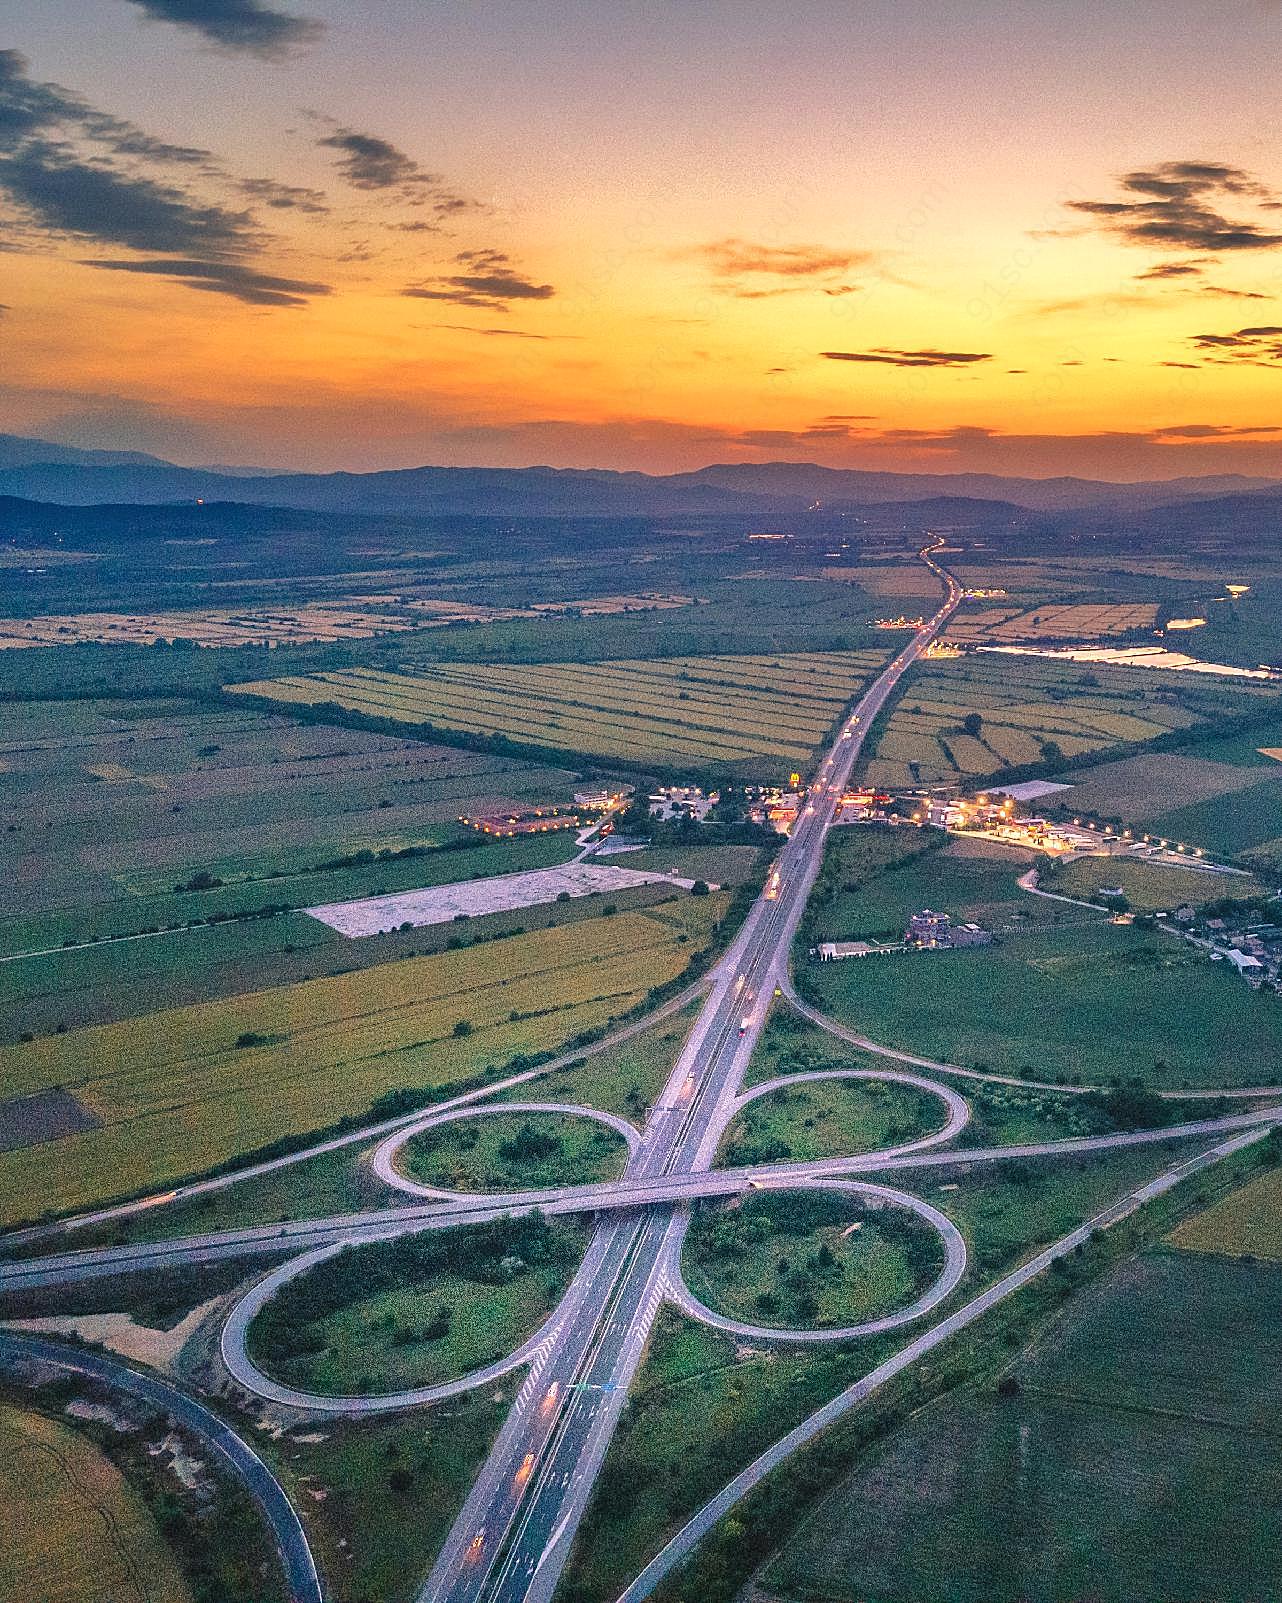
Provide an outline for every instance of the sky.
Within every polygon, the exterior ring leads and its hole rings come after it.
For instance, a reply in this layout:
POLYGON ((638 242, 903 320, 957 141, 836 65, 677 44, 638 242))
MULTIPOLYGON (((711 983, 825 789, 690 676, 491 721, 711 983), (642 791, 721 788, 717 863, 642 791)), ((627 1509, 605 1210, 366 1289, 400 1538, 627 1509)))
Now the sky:
POLYGON ((178 462, 360 470, 437 463, 684 470, 711 462, 814 461, 836 467, 1144 479, 1208 473, 1282 474, 1282 153, 1275 116, 1282 4, 1272 0, 434 0, 0 0, 0 429, 84 446, 145 450, 178 462))

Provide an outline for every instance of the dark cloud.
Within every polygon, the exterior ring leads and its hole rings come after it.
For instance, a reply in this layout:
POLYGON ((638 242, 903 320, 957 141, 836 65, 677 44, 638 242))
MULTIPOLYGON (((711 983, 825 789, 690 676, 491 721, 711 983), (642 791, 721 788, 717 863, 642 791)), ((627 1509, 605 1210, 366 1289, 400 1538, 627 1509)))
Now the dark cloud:
POLYGON ((290 279, 264 273, 239 263, 180 259, 123 260, 90 259, 80 265, 111 271, 163 277, 189 288, 224 295, 250 305, 278 307, 298 307, 307 304, 307 298, 331 294, 330 286, 316 282, 290 279))
POLYGON ((190 29, 221 48, 276 59, 319 38, 324 31, 322 23, 290 14, 253 0, 130 0, 146 17, 190 29))
POLYGON ((441 180, 424 171, 410 157, 382 138, 341 127, 332 134, 321 137, 317 142, 319 146, 339 152, 337 164, 340 174, 354 187, 366 190, 392 189, 410 185, 433 185, 441 180))
POLYGON ((460 273, 440 276, 406 288, 401 292, 406 297, 450 302, 457 305, 506 311, 512 301, 540 301, 552 298, 556 291, 551 284, 538 284, 519 271, 504 252, 487 249, 460 252, 454 259, 455 264, 466 269, 460 273))
POLYGON ((436 232, 448 218, 480 209, 477 203, 450 190, 441 175, 431 172, 383 137, 332 124, 332 120, 317 113, 307 114, 334 129, 316 140, 319 148, 335 152, 338 173, 351 187, 364 192, 394 196, 405 205, 430 211, 430 218, 385 221, 384 226, 400 232, 436 232))
POLYGON ((872 351, 858 352, 828 351, 819 353, 828 360, 891 365, 904 368, 927 367, 963 367, 992 359, 992 353, 949 352, 930 348, 912 351, 876 347, 872 351))
POLYGON ((231 190, 272 210, 326 211, 321 192, 264 179, 236 179, 205 151, 164 143, 127 122, 100 111, 58 85, 34 81, 17 51, 0 51, 0 193, 11 205, 3 226, 11 239, 17 231, 24 247, 54 237, 130 250, 161 260, 93 260, 88 266, 155 276, 261 307, 291 307, 303 304, 306 297, 330 293, 328 285, 272 275, 252 263, 266 242, 253 213, 211 197, 231 190))
POLYGON ((874 252, 839 249, 812 244, 766 245, 731 237, 708 243, 681 254, 706 264, 718 289, 742 299, 770 298, 785 294, 816 290, 834 297, 858 292, 859 286, 845 281, 845 276, 855 269, 868 267, 877 259, 874 252))
POLYGON ((251 215, 202 202, 185 191, 156 179, 84 160, 69 152, 64 145, 29 139, 10 155, 0 155, 0 186, 27 216, 53 232, 98 240, 139 250, 166 253, 193 251, 215 256, 233 254, 248 248, 255 238, 251 215))
POLYGON ((1266 249, 1282 245, 1282 234, 1255 216, 1241 215, 1244 207, 1271 213, 1282 206, 1276 195, 1243 169, 1222 163, 1174 161, 1124 174, 1118 181, 1122 199, 1069 201, 1068 208, 1095 221, 1098 227, 1129 244, 1172 247, 1203 252, 1221 252, 1266 249), (1223 209, 1230 204, 1239 215, 1230 218, 1223 209))
POLYGON ((27 60, 15 49, 0 50, 0 151, 16 148, 27 137, 77 137, 93 145, 105 147, 115 156, 183 166, 204 165, 211 153, 201 148, 176 145, 157 139, 129 122, 102 112, 57 84, 35 81, 29 76, 27 60))
POLYGON ((1158 263, 1136 277, 1142 281, 1178 279, 1201 276, 1210 259, 1191 259, 1183 262, 1171 261, 1158 263))
POLYGON ((1153 430, 1151 436, 1154 440, 1171 439, 1214 439, 1248 437, 1261 434, 1282 432, 1282 425, 1234 426, 1203 424, 1188 424, 1160 427, 1153 430))
POLYGON ((236 186, 241 193, 271 209, 280 210, 296 210, 312 214, 323 214, 329 211, 325 195, 319 190, 285 184, 267 178, 250 178, 238 181, 236 186))
POLYGON ((1236 365, 1240 364, 1273 367, 1282 362, 1282 326, 1268 325, 1258 325, 1241 328, 1229 334, 1201 334, 1192 337, 1191 342, 1204 356, 1206 361, 1219 365, 1236 365))

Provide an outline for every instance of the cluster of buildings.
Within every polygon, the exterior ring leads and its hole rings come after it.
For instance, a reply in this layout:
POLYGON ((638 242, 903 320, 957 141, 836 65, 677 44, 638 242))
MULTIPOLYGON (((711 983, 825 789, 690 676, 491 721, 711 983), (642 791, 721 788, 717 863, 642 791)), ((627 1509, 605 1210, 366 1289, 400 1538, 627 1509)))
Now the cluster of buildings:
POLYGON ((900 941, 896 943, 871 941, 825 942, 814 948, 811 955, 820 962, 826 962, 915 950, 946 950, 993 944, 993 934, 974 923, 955 923, 948 914, 923 908, 912 915, 900 941))
POLYGON ((1175 909, 1170 916, 1173 925, 1182 928, 1187 940, 1209 953, 1212 961, 1227 962, 1254 989, 1268 988, 1282 991, 1282 927, 1254 919, 1249 913, 1238 917, 1203 917, 1189 904, 1175 909))
POLYGON ((911 916, 903 937, 905 947, 920 949, 951 949, 992 944, 993 934, 974 923, 954 923, 948 914, 924 908, 911 916))
POLYGON ((581 828, 582 820, 579 814, 554 807, 546 807, 521 812, 505 813, 496 812, 477 815, 460 815, 458 822, 483 834, 497 838, 505 838, 581 828))
MULTIPOLYGON (((803 805, 803 798, 799 789, 784 789, 780 787, 757 787, 748 793, 747 817, 752 823, 773 828, 780 834, 787 834, 794 825, 803 805)), ((799 776, 793 775, 793 784, 800 784, 799 776)))
POLYGON ((698 786, 669 786, 650 794, 648 798, 648 815, 663 821, 702 821, 721 800, 719 791, 705 792, 698 786))

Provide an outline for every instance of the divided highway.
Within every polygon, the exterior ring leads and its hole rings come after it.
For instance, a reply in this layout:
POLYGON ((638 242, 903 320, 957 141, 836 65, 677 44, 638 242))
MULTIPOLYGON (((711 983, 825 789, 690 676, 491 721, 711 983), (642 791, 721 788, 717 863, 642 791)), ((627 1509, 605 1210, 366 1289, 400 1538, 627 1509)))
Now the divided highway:
MULTIPOLYGON (((546 1603, 551 1598, 661 1301, 669 1291, 687 1221, 679 1212, 645 1212, 634 1218, 605 1222, 561 1307, 565 1316, 542 1363, 533 1369, 420 1595, 420 1603, 546 1603)), ((801 814, 762 892, 714 973, 711 992, 626 1172, 628 1182, 706 1171, 735 1106, 744 1074, 821 862, 826 834, 870 726, 894 692, 903 675, 944 625, 961 598, 960 586, 925 550, 920 555, 944 586, 944 600, 929 622, 900 650, 845 719, 809 790, 801 814)))

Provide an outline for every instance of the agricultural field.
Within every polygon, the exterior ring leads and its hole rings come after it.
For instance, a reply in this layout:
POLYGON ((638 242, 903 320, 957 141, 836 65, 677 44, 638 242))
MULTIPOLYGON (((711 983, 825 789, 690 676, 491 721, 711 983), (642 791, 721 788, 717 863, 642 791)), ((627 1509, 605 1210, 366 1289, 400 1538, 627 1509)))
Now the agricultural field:
POLYGON ((1170 910, 1185 904, 1196 906, 1226 897, 1245 898, 1268 894, 1268 887, 1250 875, 1189 869, 1122 856, 1099 857, 1081 857, 1066 861, 1051 861, 1040 868, 1039 886, 1047 891, 1088 900, 1098 895, 1102 887, 1120 887, 1131 908, 1138 912, 1170 910))
POLYGON ((733 1319, 785 1329, 838 1328, 889 1314, 920 1296, 943 1266, 943 1249, 935 1232, 915 1216, 835 1192, 772 1190, 769 1194, 755 1193, 732 1205, 701 1205, 696 1211, 683 1255, 683 1270, 692 1293, 714 1310, 733 1319))
POLYGON ((765 1596, 842 1603, 871 1597, 901 1603, 1070 1603, 1087 1596, 1104 1603, 1161 1598, 1266 1599, 1275 1589, 1282 1479, 1278 1455, 1268 1450, 1282 1396, 1271 1355, 1282 1336, 1282 1270, 1158 1252, 1131 1261, 1075 1298, 1055 1325, 1017 1356, 998 1391, 974 1391, 937 1403, 865 1453, 850 1477, 819 1504, 756 1578, 765 1596))
POLYGON ((574 1035, 600 1027, 642 1002, 650 988, 672 982, 709 941, 727 900, 721 894, 680 900, 433 956, 387 963, 350 974, 150 1014, 143 1018, 0 1047, 0 1080, 8 1097, 6 1116, 34 1104, 26 1146, 0 1155, 0 1217, 10 1221, 167 1183, 273 1141, 365 1112, 375 1099, 394 1089, 446 1087, 524 1054, 555 1048, 574 1035), (91 1128, 42 1130, 46 1101, 71 1097, 91 1128))
POLYGON ((1161 675, 1128 668, 1087 667, 1032 659, 972 655, 923 667, 912 676, 879 736, 865 775, 870 782, 890 788, 949 782, 965 785, 989 779, 1004 768, 1077 757, 1119 745, 1137 744, 1205 723, 1264 710, 1277 696, 1269 687, 1238 682, 1228 686, 1191 682, 1184 674, 1174 686, 1161 675), (972 713, 979 718, 978 730, 963 727, 972 713))
POLYGON ((1267 1169, 1209 1207, 1179 1224, 1167 1240, 1171 1245, 1187 1252, 1212 1254, 1236 1258, 1253 1258, 1282 1261, 1282 1169, 1275 1166, 1267 1169))
POLYGON ((790 765, 807 766, 845 705, 880 667, 882 653, 860 651, 723 657, 677 657, 658 662, 628 661, 502 666, 443 664, 412 675, 360 669, 260 681, 228 687, 233 691, 288 705, 335 706, 372 717, 476 737, 498 737, 537 748, 563 750, 640 766, 706 768, 780 778, 790 765))
POLYGON ((190 1603, 192 1594, 149 1509, 104 1452, 84 1436, 39 1414, 0 1403, 0 1501, 5 1509, 6 1538, 0 1553, 0 1599, 13 1603, 39 1596, 41 1603, 190 1603))
POLYGON ((978 611, 962 610, 949 624, 947 632, 949 640, 970 644, 981 642, 996 644, 1043 640, 1095 640, 1153 628, 1157 620, 1158 606, 1152 603, 1068 603, 1043 605, 1026 610, 986 604, 978 611))
POLYGON ((808 965, 802 972, 805 994, 822 1009, 883 1044, 963 1066, 981 1066, 1028 1079, 1104 1085, 1133 1078, 1158 1089, 1274 1084, 1282 1043, 1282 1009, 1273 995, 1253 991, 1226 969, 1160 931, 1114 926, 1083 912, 1081 923, 1067 916, 1061 928, 1008 929, 994 946, 930 953, 911 952, 868 960, 808 965))

